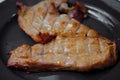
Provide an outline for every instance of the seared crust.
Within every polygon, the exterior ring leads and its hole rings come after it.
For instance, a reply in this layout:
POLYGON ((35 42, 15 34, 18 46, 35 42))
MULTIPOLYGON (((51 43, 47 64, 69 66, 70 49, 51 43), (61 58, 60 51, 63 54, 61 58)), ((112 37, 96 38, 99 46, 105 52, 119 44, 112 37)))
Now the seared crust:
MULTIPOLYGON (((31 7, 28 7, 22 4, 21 6, 20 4, 21 8, 18 12, 18 22, 20 26, 20 28, 34 40, 34 41, 44 43, 46 43, 50 40, 45 40, 44 42, 43 38, 46 38, 46 36, 42 37, 38 34, 49 34, 50 36, 60 36, 58 35, 69 37, 81 36, 98 37, 98 33, 95 30, 91 29, 85 25, 80 23, 80 22, 76 20, 73 18, 72 18, 67 14, 60 14, 59 11, 59 7, 62 3, 67 4, 66 1, 59 0, 60 3, 57 3, 57 1, 54 0, 47 0, 43 1, 31 7), (60 5, 58 6, 55 5, 60 5)), ((83 12, 87 13, 86 10, 84 11, 84 8, 81 7, 81 8, 83 12)), ((55 37, 53 37, 54 40, 55 37)))
POLYGON ((8 66, 17 68, 22 69, 29 71, 38 71, 55 70, 68 70, 85 71, 89 71, 95 69, 103 69, 116 63, 117 59, 117 53, 116 46, 115 42, 113 42, 105 38, 101 37, 97 38, 83 37, 72 38, 68 38, 56 37, 58 38, 50 43, 44 45, 40 44, 36 44, 32 46, 27 45, 25 44, 12 51, 11 50, 11 55, 8 62, 8 66))

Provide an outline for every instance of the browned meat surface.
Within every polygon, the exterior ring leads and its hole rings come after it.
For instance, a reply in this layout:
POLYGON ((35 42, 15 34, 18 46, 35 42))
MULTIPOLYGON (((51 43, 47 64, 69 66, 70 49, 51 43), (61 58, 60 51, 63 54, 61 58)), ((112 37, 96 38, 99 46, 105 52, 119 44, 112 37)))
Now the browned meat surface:
POLYGON ((86 8, 81 5, 82 4, 76 3, 75 2, 74 6, 69 8, 66 2, 68 1, 62 0, 45 0, 31 7, 28 7, 22 4, 18 4, 21 6, 21 10, 18 11, 18 16, 19 14, 18 21, 20 26, 22 30, 24 30, 34 41, 38 42, 45 43, 50 41, 56 37, 51 37, 51 38, 52 39, 48 40, 50 37, 49 36, 56 36, 60 35, 68 37, 74 36, 85 36, 96 37, 98 34, 95 30, 91 29, 86 26, 82 24, 78 21, 76 20, 80 20, 85 17, 86 17, 87 12, 86 8), (69 13, 67 14, 61 14, 60 15, 59 10, 65 10, 69 13), (47 36, 42 37, 38 34, 48 34, 47 38, 45 37, 47 36), (45 38, 46 40, 45 40, 42 38, 45 38), (82 15, 77 15, 80 14, 82 15))
POLYGON ((86 37, 65 38, 62 37, 57 37, 56 39, 49 43, 44 45, 42 44, 36 44, 32 46, 27 45, 25 44, 12 51, 11 50, 11 55, 8 62, 8 66, 16 68, 23 69, 29 71, 37 71, 54 70, 69 70, 84 71, 88 71, 94 69, 102 69, 109 66, 114 64, 115 63, 117 59, 117 55, 116 44, 113 42, 105 38, 101 37, 96 38, 86 37))
POLYGON ((44 43, 48 43, 46 44, 36 44, 32 46, 30 46, 26 44, 24 44, 16 49, 11 51, 11 55, 8 61, 8 66, 10 67, 17 68, 29 71, 35 71, 56 70, 70 70, 83 71, 87 71, 95 69, 103 69, 106 67, 113 65, 117 60, 117 54, 116 43, 109 40, 99 35, 95 30, 91 29, 78 21, 86 17, 87 11, 85 7, 81 4, 79 3, 75 3, 72 7, 68 7, 67 2, 67 0, 45 0, 31 7, 28 7, 20 3, 17 5, 21 6, 21 10, 18 11, 18 16, 19 14, 18 21, 20 26, 22 30, 24 30, 34 41, 44 43), (66 14, 60 14, 59 11, 62 11, 68 13, 66 14), (78 14, 82 14, 79 17, 78 14))

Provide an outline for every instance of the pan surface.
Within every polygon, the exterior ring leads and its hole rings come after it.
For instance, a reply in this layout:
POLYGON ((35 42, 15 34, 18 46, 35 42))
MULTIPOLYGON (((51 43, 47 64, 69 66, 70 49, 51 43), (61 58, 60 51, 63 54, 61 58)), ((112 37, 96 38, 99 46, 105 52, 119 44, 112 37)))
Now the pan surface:
MULTIPOLYGON (((120 60, 117 61, 119 62, 115 65, 109 68, 103 70, 99 70, 90 72, 84 72, 86 73, 81 72, 71 71, 59 71, 51 72, 51 71, 35 73, 27 73, 27 72, 16 69, 11 69, 7 67, 7 63, 9 56, 10 56, 9 51, 23 44, 28 44, 32 45, 36 43, 27 35, 20 29, 17 20, 17 14, 16 16, 17 11, 16 2, 18 0, 8 0, 1 3, 0 4, 0 45, 0 80, 120 80, 120 75, 119 77, 120 71, 120 60)), ((102 35, 112 40, 117 42, 118 46, 118 50, 120 51, 120 15, 119 11, 115 10, 107 5, 101 0, 77 0, 83 3, 88 9, 89 15, 87 19, 85 19, 83 23, 96 30, 102 35)), ((22 2, 27 5, 32 5, 42 0, 20 0, 18 1, 22 2)), ((70 2, 73 2, 75 0, 70 0, 70 2)))

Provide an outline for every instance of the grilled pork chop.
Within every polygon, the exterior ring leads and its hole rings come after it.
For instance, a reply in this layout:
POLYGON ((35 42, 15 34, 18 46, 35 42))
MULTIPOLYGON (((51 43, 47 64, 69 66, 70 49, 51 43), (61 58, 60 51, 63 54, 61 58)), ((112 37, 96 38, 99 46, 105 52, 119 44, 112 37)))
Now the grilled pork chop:
MULTIPOLYGON (((66 4, 67 6, 67 0, 44 0, 46 1, 41 1, 41 2, 31 7, 27 7, 27 6, 20 4, 22 5, 18 4, 21 6, 21 10, 18 11, 18 21, 21 28, 23 30, 35 41, 37 42, 46 43, 50 41, 55 38, 55 37, 60 35, 68 37, 73 36, 71 37, 80 36, 85 36, 94 37, 98 36, 98 33, 94 30, 89 28, 83 24, 82 24, 77 20, 73 17, 78 17, 70 14, 75 13, 79 11, 81 11, 80 10, 74 11, 76 10, 71 11, 72 9, 77 8, 78 10, 79 3, 75 4, 78 5, 75 7, 74 6, 71 8, 64 6, 66 4), (68 11, 70 15, 66 14, 61 14, 60 15, 59 10, 64 10, 68 11)), ((82 12, 80 13, 86 13, 86 11, 85 9, 81 7, 81 10, 82 12)))
POLYGON ((94 69, 102 69, 109 66, 114 64, 115 63, 117 59, 117 55, 116 44, 113 42, 103 37, 94 38, 88 37, 79 37, 69 38, 57 37, 56 39, 49 43, 44 45, 42 44, 36 44, 32 46, 27 45, 25 44, 12 51, 11 50, 11 55, 8 62, 8 66, 25 70, 30 71, 56 70, 69 70, 84 71, 88 71, 94 69))

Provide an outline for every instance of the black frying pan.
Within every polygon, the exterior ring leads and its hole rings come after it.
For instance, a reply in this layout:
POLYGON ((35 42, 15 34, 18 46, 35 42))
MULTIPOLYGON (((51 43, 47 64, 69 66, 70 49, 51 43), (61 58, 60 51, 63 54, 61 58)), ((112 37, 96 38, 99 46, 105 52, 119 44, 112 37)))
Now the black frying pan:
MULTIPOLYGON (((27 72, 15 69, 11 69, 7 67, 7 61, 10 55, 9 56, 9 51, 16 48, 16 47, 21 45, 25 43, 31 45, 36 43, 18 27, 17 17, 16 12, 17 14, 16 0, 8 0, 0 4, 0 80, 120 80, 120 62, 118 59, 118 63, 115 65, 109 68, 102 70, 95 71, 89 72, 84 72, 86 73, 81 72, 71 71, 63 71, 49 72, 51 71, 46 72, 32 73, 27 73, 27 72)), ((120 49, 120 15, 119 11, 120 3, 117 2, 116 6, 112 7, 111 4, 112 6, 113 2, 110 3, 109 1, 114 1, 115 3, 115 0, 92 0, 78 0, 83 3, 84 3, 89 10, 89 16, 83 23, 98 31, 99 33, 108 38, 117 42, 119 51, 120 49), (105 2, 108 1, 109 3, 109 6, 103 2, 105 2), (117 6, 119 7, 116 7, 117 6)), ((18 1, 22 2, 27 5, 32 5, 40 1, 41 0, 20 0, 18 1)), ((71 2, 73 1, 75 0, 71 0, 71 2)))

